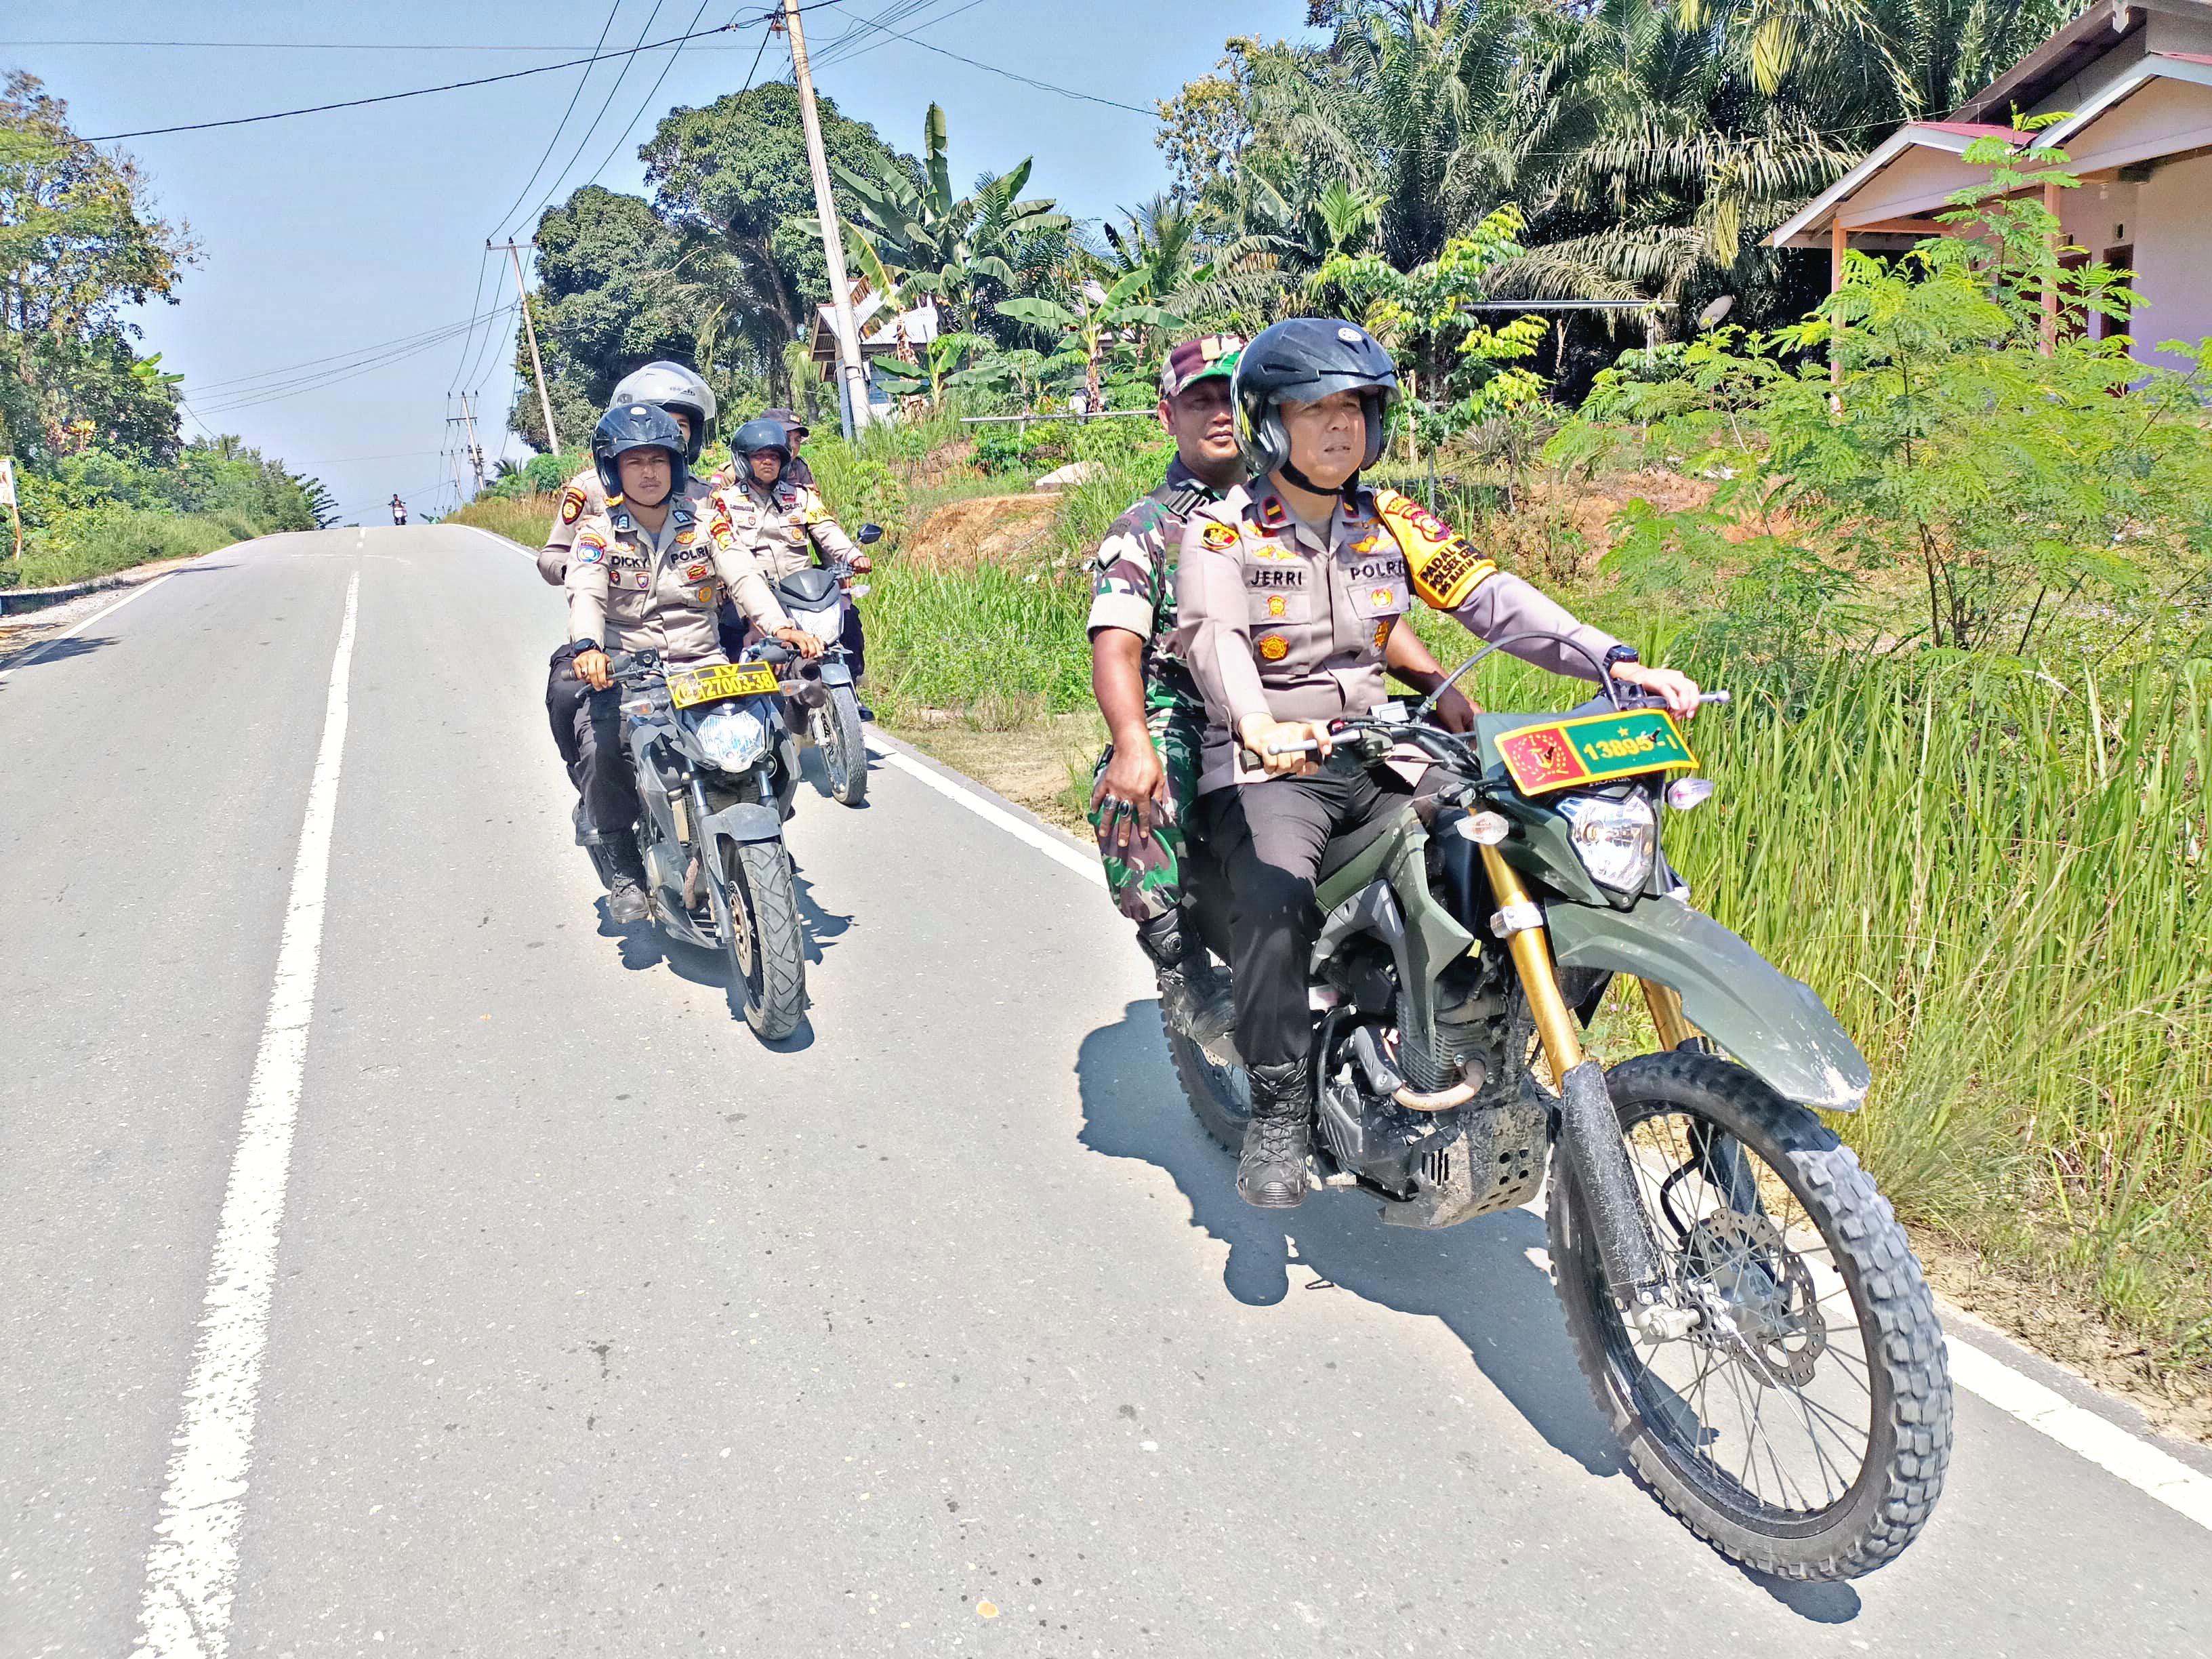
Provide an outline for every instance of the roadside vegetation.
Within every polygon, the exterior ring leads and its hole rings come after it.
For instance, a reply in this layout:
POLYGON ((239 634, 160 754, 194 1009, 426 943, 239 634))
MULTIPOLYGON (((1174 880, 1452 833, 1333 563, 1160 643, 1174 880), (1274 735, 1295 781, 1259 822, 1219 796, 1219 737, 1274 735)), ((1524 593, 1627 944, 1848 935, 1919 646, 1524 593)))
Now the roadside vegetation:
POLYGON ((158 356, 140 355, 124 307, 174 298, 177 283, 198 254, 188 234, 154 212, 151 184, 127 156, 103 153, 81 143, 69 127, 66 105, 18 71, 0 88, 0 453, 14 459, 25 539, 21 559, 0 550, 0 589, 68 584, 155 560, 194 556, 260 533, 315 528, 331 520, 332 505, 325 489, 228 435, 185 443, 179 432, 179 377, 162 372, 158 356))

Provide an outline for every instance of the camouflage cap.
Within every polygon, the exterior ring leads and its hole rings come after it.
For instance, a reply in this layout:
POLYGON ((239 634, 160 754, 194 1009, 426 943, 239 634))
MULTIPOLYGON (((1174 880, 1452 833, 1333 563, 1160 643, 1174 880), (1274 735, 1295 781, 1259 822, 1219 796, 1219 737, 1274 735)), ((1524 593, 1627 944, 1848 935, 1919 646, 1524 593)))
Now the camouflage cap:
POLYGON ((1162 368, 1159 385, 1162 398, 1173 398, 1199 380, 1216 376, 1227 377, 1232 374, 1245 341, 1238 335, 1224 333, 1210 335, 1181 343, 1170 350, 1162 368))

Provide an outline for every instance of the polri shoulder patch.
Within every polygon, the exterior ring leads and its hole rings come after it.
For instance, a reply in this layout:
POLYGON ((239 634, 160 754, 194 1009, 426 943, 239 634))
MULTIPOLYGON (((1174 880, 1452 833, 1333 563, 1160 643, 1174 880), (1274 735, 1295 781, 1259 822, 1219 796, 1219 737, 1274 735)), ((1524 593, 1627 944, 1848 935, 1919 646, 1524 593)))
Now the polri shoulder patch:
POLYGON ((1203 529, 1200 537, 1201 545, 1215 550, 1225 550, 1237 545, 1240 538, 1237 531, 1231 526, 1216 522, 1208 522, 1203 529))
POLYGON ((583 491, 570 485, 564 490, 559 509, 560 520, 564 525, 574 525, 581 517, 586 505, 583 491))

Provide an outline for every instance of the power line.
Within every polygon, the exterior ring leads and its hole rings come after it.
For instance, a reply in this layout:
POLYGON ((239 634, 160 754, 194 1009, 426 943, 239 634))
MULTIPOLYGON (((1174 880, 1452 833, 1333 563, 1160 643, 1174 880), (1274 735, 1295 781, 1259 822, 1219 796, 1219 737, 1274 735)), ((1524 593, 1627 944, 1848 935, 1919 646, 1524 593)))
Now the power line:
MULTIPOLYGON (((593 65, 586 65, 562 117, 550 135, 535 167, 513 204, 495 224, 495 235, 505 228, 540 176, 569 119, 592 72, 593 65)), ((622 6, 622 0, 614 0, 605 21, 599 38, 592 49, 595 55, 601 50, 622 6)), ((483 268, 480 261, 479 283, 483 268)), ((463 356, 468 354, 465 345, 463 356)))
MULTIPOLYGON (((690 37, 672 37, 647 46, 635 46, 621 52, 602 54, 426 88, 250 116, 97 136, 81 141, 90 144, 125 139, 226 128, 300 116, 370 106, 510 81, 596 62, 606 57, 635 56, 637 52, 675 45, 690 37)), ((702 35, 731 32, 745 25, 735 21, 699 32, 702 35)))
POLYGON ((484 321, 514 308, 509 305, 411 334, 313 358, 214 381, 194 385, 195 393, 243 386, 247 383, 293 375, 300 371, 380 352, 396 347, 407 347, 448 337, 474 323, 484 321))
MULTIPOLYGON (((871 19, 855 20, 855 23, 820 53, 811 55, 815 66, 844 64, 882 48, 895 38, 885 25, 889 22, 902 22, 917 12, 924 10, 937 0, 908 0, 903 11, 887 16, 891 8, 871 19), (879 37, 860 45, 858 38, 865 30, 873 30, 879 37)), ((915 23, 917 29, 936 26, 975 8, 983 0, 968 0, 952 10, 915 23)))
MULTIPOLYGON (((900 31, 886 28, 883 32, 915 46, 966 64, 1036 88, 1074 99, 1124 110, 1154 119, 1159 115, 1157 107, 1139 106, 1048 82, 980 61, 900 31)), ((820 3, 835 4, 838 0, 820 0, 820 3)))
MULTIPOLYGON (((541 214, 560 191, 562 181, 574 167, 581 154, 606 114, 635 61, 637 49, 634 49, 609 89, 599 110, 583 131, 566 163, 555 178, 554 185, 538 210, 541 214)), ((654 0, 653 7, 640 33, 640 40, 655 21, 665 0, 654 0)), ((703 15, 707 0, 703 0, 692 22, 695 27, 699 15, 703 15)), ((667 67, 672 68, 675 58, 672 54, 667 67)))
MULTIPOLYGON (((639 121, 651 106, 675 64, 678 54, 672 55, 637 111, 586 183, 596 183, 634 132, 639 121)), ((756 70, 771 32, 764 29, 756 52, 753 67, 756 70)), ((702 15, 711 0, 702 0, 692 21, 692 27, 696 27, 699 16, 702 15)), ((746 85, 751 82, 750 70, 746 85)))
POLYGON ((201 410, 203 415, 220 415, 277 401, 332 386, 412 357, 446 342, 461 331, 459 325, 410 346, 382 353, 372 358, 263 386, 245 389, 201 410))

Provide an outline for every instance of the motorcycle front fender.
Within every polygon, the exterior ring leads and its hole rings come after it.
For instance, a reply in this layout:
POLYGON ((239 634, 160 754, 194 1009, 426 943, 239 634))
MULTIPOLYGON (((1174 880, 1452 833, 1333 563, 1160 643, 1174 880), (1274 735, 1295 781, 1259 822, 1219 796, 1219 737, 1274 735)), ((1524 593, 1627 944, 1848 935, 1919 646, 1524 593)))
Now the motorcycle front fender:
POLYGON ((1685 1018, 1784 1097, 1824 1112, 1857 1110, 1872 1079, 1869 1067, 1854 1043, 1812 988, 1776 969, 1735 933, 1675 898, 1644 897, 1626 911, 1553 902, 1546 908, 1553 951, 1561 967, 1609 970, 1667 985, 1680 996, 1685 1018))
POLYGON ((824 654, 817 665, 822 683, 832 686, 850 686, 854 682, 849 666, 840 659, 824 654))
POLYGON ((775 810, 756 802, 738 802, 718 811, 706 820, 705 829, 708 835, 741 843, 775 841, 781 837, 781 818, 775 810))

